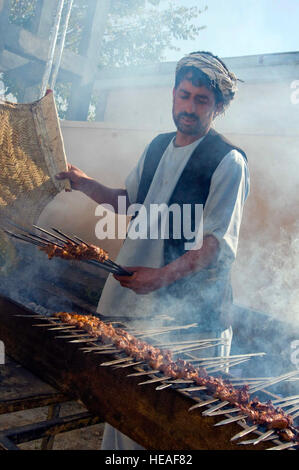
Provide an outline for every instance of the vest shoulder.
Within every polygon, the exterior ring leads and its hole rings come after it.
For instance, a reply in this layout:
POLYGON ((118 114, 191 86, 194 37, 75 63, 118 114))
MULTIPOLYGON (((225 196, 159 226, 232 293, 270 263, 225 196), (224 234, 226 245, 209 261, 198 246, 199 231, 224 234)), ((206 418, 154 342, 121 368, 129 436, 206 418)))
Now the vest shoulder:
POLYGON ((215 144, 221 147, 228 152, 232 150, 237 150, 245 159, 247 162, 247 157, 245 151, 237 145, 236 145, 230 141, 230 140, 220 133, 212 129, 210 132, 212 138, 215 144))

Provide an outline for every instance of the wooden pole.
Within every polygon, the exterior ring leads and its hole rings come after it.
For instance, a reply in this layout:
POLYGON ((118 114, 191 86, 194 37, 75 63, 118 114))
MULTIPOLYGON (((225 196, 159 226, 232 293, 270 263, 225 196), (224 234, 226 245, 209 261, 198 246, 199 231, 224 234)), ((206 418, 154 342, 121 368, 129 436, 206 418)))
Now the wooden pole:
POLYGON ((55 17, 53 27, 50 38, 50 47, 49 47, 47 60, 41 86, 40 99, 45 95, 47 89, 50 76, 53 64, 55 51, 60 24, 61 20, 62 12, 64 5, 64 0, 59 0, 57 6, 56 14, 55 17))

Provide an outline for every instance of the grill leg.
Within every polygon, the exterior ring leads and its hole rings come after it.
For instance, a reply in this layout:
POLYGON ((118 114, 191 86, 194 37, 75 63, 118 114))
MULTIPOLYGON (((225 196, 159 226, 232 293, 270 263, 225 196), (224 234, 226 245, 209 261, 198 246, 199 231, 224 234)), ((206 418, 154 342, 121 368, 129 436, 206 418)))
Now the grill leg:
MULTIPOLYGON (((47 420, 49 420, 54 419, 59 417, 61 406, 60 404, 53 404, 48 407, 48 413, 47 420)), ((41 450, 52 450, 54 443, 55 435, 51 435, 51 436, 44 437, 42 440, 41 446, 41 450)))

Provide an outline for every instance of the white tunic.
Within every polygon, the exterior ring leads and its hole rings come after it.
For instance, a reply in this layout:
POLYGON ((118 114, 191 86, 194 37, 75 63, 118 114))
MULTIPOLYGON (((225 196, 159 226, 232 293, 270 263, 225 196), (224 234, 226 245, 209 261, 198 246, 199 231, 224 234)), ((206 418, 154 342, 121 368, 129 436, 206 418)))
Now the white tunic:
MULTIPOLYGON (((219 259, 228 266, 233 262, 236 256, 239 232, 244 203, 249 193, 249 173, 247 165, 242 155, 234 149, 226 155, 218 166, 212 177, 209 195, 205 207, 203 215, 203 235, 212 234, 219 242, 219 259)), ((149 210, 149 204, 159 204, 168 202, 179 179, 196 146, 204 139, 200 139, 186 147, 175 147, 173 141, 169 145, 160 162, 143 205, 149 210)), ((144 317, 144 320, 154 313, 156 297, 156 292, 145 295, 137 295, 132 291, 123 287, 110 275, 105 285, 98 307, 98 312, 110 316, 144 317)), ((117 263, 123 266, 141 266, 157 268, 163 265, 164 239, 155 240, 145 239, 133 240, 126 238, 117 258, 117 263)), ((106 423, 103 439, 102 450, 139 450, 144 448, 106 423)), ((137 165, 126 179, 126 187, 131 205, 136 202, 137 194, 147 150, 147 147, 137 165)), ((232 336, 232 331, 230 327, 220 335, 226 340, 226 345, 222 346, 219 355, 229 355, 232 336)), ((162 304, 160 297, 157 310, 160 315, 168 314, 167 306, 162 304)))
MULTIPOLYGON (((203 235, 212 234, 219 242, 220 251, 218 260, 229 266, 234 260, 236 256, 243 206, 249 192, 249 173, 247 164, 241 154, 234 149, 226 155, 218 166, 213 175, 211 182, 210 190, 203 214, 203 235)), ((193 151, 203 138, 187 146, 181 147, 175 147, 173 141, 168 146, 160 162, 144 203, 145 208, 149 211, 150 204, 168 203, 175 187, 193 151)), ((98 312, 107 316, 147 317, 152 314, 157 296, 155 292, 145 295, 137 295, 133 291, 122 287, 110 274, 103 290, 98 307, 98 312)), ((124 242, 116 261, 120 266, 140 266, 158 268, 163 265, 164 240, 139 239, 133 240, 128 237, 124 242)), ((147 149, 147 147, 137 165, 126 179, 126 187, 131 205, 136 202, 137 194, 147 149)), ((161 298, 159 298, 159 313, 168 315, 167 306, 161 305, 161 298)))

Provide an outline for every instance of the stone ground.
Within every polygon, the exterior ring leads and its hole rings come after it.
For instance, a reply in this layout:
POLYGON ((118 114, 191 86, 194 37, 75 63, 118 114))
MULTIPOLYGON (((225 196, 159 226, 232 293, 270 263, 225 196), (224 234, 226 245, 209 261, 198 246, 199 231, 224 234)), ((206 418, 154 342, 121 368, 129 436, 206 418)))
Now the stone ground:
MULTIPOLYGON (((60 434, 55 437, 53 450, 100 450, 104 425, 100 423, 95 425, 80 429, 60 434)), ((48 408, 44 407, 31 410, 21 411, 4 415, 0 415, 0 432, 6 429, 27 425, 32 423, 46 420, 48 408)), ((61 405, 61 409, 60 416, 64 416, 79 413, 87 410, 80 403, 74 402, 68 402, 61 405)), ((21 450, 39 450, 41 445, 41 440, 38 440, 18 445, 21 450)))

